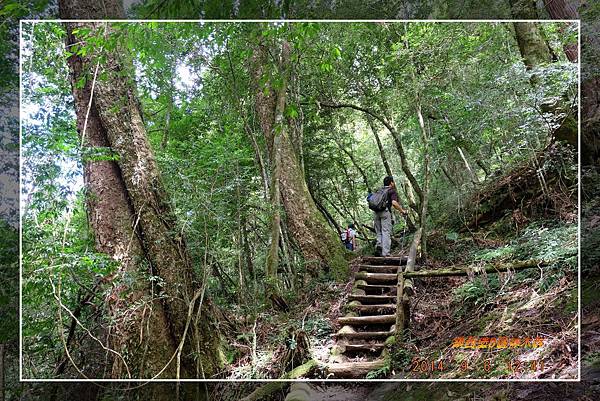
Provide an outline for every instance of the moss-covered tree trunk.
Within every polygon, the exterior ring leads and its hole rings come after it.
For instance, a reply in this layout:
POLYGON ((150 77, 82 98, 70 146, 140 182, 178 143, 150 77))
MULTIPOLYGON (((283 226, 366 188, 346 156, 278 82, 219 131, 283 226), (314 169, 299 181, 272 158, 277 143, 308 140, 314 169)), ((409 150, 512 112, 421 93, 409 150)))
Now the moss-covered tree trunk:
MULTIPOLYGON (((534 22, 515 22, 514 24, 516 39, 524 62, 527 68, 530 69, 541 64, 549 62, 555 57, 540 25, 534 22)), ((535 0, 509 0, 512 18, 523 20, 532 19, 530 20, 539 19, 539 17, 535 0)))
MULTIPOLYGON (((523 61, 527 69, 533 69, 539 66, 555 61, 555 58, 552 53, 544 36, 540 26, 534 22, 514 22, 516 38, 523 61)), ((577 112, 576 105, 564 105, 555 99, 547 99, 549 100, 541 104, 542 111, 552 113, 556 115, 563 114, 560 124, 551 134, 552 140, 556 140, 568 143, 576 149, 578 146, 578 133, 577 112)), ((531 85, 538 85, 539 75, 534 73, 531 77, 531 85)))
POLYGON ((203 293, 202 283, 193 268, 183 235, 177 226, 176 218, 163 184, 144 126, 134 83, 133 63, 128 61, 125 50, 118 49, 107 54, 105 61, 101 66, 101 72, 107 78, 99 80, 96 85, 95 103, 112 149, 118 154, 122 177, 142 235, 144 252, 151 266, 152 275, 161 277, 163 283, 159 289, 168 322, 167 330, 177 345, 182 344, 180 374, 184 377, 208 377, 219 371, 222 366, 219 335, 213 320, 213 313, 210 301, 198 294, 203 293))
MULTIPOLYGON (((107 300, 109 320, 113 322, 108 329, 110 347, 115 351, 108 354, 113 361, 111 377, 175 377, 179 373, 181 377, 207 377, 220 370, 222 363, 218 333, 211 319, 210 303, 205 300, 200 309, 199 304, 201 283, 196 279, 183 239, 180 235, 147 138, 132 77, 133 64, 127 61, 126 53, 120 49, 105 53, 101 63, 98 55, 103 49, 95 49, 83 57, 74 54, 68 59, 80 137, 86 152, 99 153, 117 158, 96 157, 84 159, 84 176, 90 225, 95 235, 96 248, 121 262, 115 277, 105 278, 114 282, 114 290, 107 300), (163 284, 160 288, 149 280, 151 276, 158 276, 163 284), (176 357, 179 345, 183 344, 180 361, 176 357)), ((104 23, 66 23, 68 50, 73 43, 85 44, 85 38, 77 36, 76 29, 87 28, 94 34, 111 35, 110 28, 104 23)), ((91 13, 85 13, 85 7, 80 1, 75 8, 71 2, 60 1, 61 18, 95 18, 106 15, 93 13, 94 5, 90 4, 91 13)))
POLYGON ((284 83, 284 87, 274 91, 272 81, 261 86, 263 75, 267 73, 267 66, 271 61, 265 44, 258 44, 255 49, 251 67, 255 85, 255 106, 261 127, 265 137, 269 154, 277 156, 271 156, 271 163, 277 162, 277 171, 281 204, 285 213, 285 224, 292 239, 297 245, 307 263, 316 269, 323 268, 330 269, 335 276, 343 279, 348 273, 348 265, 344 255, 344 250, 336 234, 329 226, 315 204, 309 192, 301 162, 296 150, 302 147, 294 143, 294 138, 303 138, 298 134, 290 131, 299 127, 286 120, 283 115, 286 105, 286 98, 281 91, 289 91, 288 82, 293 82, 284 78, 289 72, 290 57, 285 53, 291 51, 289 43, 284 41, 278 49, 274 49, 274 53, 281 55, 277 72, 284 83))
POLYGON ((335 276, 342 278, 346 277, 348 273, 348 266, 344 256, 343 248, 334 231, 329 228, 324 218, 319 212, 308 190, 303 170, 295 153, 289 137, 287 135, 282 137, 282 142, 280 150, 282 163, 280 180, 281 186, 282 203, 285 211, 288 228, 294 240, 299 246, 306 261, 316 267, 325 267, 331 269, 335 276))
MULTIPOLYGON (((135 226, 135 212, 128 196, 120 169, 116 161, 90 157, 84 160, 84 183, 86 191, 86 204, 89 223, 94 235, 96 251, 105 253, 120 262, 120 268, 111 280, 114 284, 112 292, 107 299, 107 311, 113 324, 107 328, 109 346, 118 351, 128 349, 129 358, 112 357, 111 377, 120 378, 128 376, 127 369, 131 375, 153 376, 168 363, 158 350, 175 350, 176 345, 164 330, 168 323, 162 306, 151 294, 151 284, 144 278, 149 276, 139 228, 135 226), (149 308, 148 316, 143 316, 143 309, 132 310, 127 319, 123 317, 124 307, 141 302, 149 308), (124 285, 130 278, 135 278, 132 285, 124 285), (144 362, 140 356, 146 352, 147 356, 144 362), (140 334, 143 341, 139 341, 140 334)), ((82 88, 75 84, 95 67, 91 60, 74 55, 68 59, 77 119, 77 128, 85 153, 110 155, 112 151, 94 101, 90 102, 92 95, 93 78, 88 79, 82 88)), ((83 24, 67 24, 67 46, 80 41, 72 32, 83 24)), ((166 375, 176 373, 171 365, 164 370, 166 375)))
MULTIPOLYGON (((163 352, 174 351, 175 345, 165 329, 168 320, 159 301, 151 295, 151 284, 142 278, 148 275, 139 229, 135 225, 135 214, 127 193, 120 169, 116 161, 101 157, 83 159, 83 171, 89 225, 93 231, 96 250, 106 254, 120 262, 120 267, 114 276, 106 279, 114 283, 112 293, 107 297, 106 311, 112 324, 105 328, 109 347, 122 355, 125 348, 130 351, 122 358, 110 352, 109 365, 110 377, 123 378, 129 375, 144 377, 154 376, 164 367, 163 377, 175 374, 174 364, 168 364, 163 352), (123 315, 124 306, 142 302, 149 308, 145 315, 142 309, 132 310, 125 319, 123 315), (140 277, 131 286, 123 283, 131 277, 140 277)), ((90 55, 86 56, 72 55, 68 60, 78 131, 84 154, 103 154, 108 157, 112 151, 93 98, 95 65, 90 55), (84 79, 84 85, 76 85, 84 79)), ((61 18, 121 17, 123 13, 120 3, 108 4, 109 15, 103 14, 92 5, 88 8, 81 4, 62 0, 59 4, 61 18)), ((66 44, 68 50, 81 40, 72 32, 84 24, 70 23, 65 25, 67 33, 66 44)), ((101 374, 99 370, 85 373, 91 376, 101 374)))
POLYGON ((551 55, 546 42, 538 26, 535 22, 515 22, 514 25, 516 38, 523 61, 527 68, 530 69, 541 64, 547 63, 551 61, 551 55))

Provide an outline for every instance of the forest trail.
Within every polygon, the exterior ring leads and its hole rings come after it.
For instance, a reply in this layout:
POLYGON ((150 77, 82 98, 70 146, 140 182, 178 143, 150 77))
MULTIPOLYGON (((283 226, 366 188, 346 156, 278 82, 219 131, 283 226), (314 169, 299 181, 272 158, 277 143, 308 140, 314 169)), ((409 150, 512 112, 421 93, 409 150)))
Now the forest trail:
POLYGON ((337 378, 365 378, 370 371, 380 369, 385 366, 385 350, 386 342, 390 341, 395 332, 396 314, 396 301, 398 269, 407 263, 407 258, 402 256, 394 257, 363 257, 359 262, 358 271, 354 274, 351 293, 348 297, 348 301, 344 307, 345 315, 338 318, 337 322, 342 328, 334 335, 336 342, 331 350, 329 362, 327 367, 328 377, 337 378))

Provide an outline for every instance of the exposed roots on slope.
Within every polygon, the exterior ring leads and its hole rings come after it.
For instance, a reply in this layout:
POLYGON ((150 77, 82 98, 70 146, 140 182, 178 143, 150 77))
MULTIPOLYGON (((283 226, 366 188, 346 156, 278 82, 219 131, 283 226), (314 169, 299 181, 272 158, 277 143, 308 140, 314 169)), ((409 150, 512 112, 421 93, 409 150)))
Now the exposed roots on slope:
POLYGON ((557 217, 566 221, 573 221, 577 218, 574 206, 577 201, 577 157, 572 148, 566 145, 552 144, 529 160, 511 171, 499 177, 492 177, 484 187, 475 192, 467 201, 464 208, 466 215, 461 216, 457 215, 450 224, 455 227, 461 227, 461 231, 469 230, 484 226, 497 220, 510 213, 517 228, 525 224, 533 218, 540 218, 557 217))

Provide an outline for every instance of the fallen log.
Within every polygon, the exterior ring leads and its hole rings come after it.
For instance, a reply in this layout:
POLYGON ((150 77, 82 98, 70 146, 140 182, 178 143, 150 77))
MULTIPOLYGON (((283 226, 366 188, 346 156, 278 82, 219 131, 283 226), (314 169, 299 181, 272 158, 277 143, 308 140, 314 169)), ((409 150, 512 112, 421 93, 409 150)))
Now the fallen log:
POLYGON ((452 267, 443 269, 431 270, 424 270, 412 272, 405 272, 404 277, 434 277, 463 276, 470 274, 471 272, 475 274, 482 273, 496 273, 514 270, 521 270, 534 267, 542 267, 550 265, 553 261, 533 259, 534 260, 529 260, 510 263, 504 263, 488 264, 480 267, 478 266, 472 267, 468 266, 452 267))

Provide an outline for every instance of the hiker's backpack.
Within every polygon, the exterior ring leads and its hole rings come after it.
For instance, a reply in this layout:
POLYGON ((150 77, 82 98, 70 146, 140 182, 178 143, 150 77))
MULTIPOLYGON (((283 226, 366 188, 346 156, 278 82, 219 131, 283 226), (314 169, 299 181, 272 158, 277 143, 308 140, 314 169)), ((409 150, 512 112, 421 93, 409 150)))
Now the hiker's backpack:
POLYGON ((369 204, 369 209, 370 209, 376 212, 383 212, 388 206, 388 194, 390 191, 390 187, 381 187, 378 191, 367 196, 367 201, 369 204))
POLYGON ((385 186, 374 193, 369 194, 367 197, 368 207, 372 210, 376 212, 380 212, 385 210, 388 206, 388 194, 391 187, 385 186))

